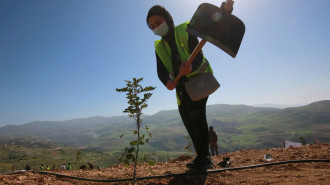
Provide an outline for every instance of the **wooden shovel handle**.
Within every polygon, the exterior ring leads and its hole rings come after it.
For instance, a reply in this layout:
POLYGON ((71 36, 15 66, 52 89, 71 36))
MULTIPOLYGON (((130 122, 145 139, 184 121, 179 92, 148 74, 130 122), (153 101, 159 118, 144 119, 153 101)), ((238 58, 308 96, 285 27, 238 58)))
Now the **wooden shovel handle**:
MULTIPOLYGON (((195 58, 207 41, 203 39, 204 40, 201 40, 194 50, 192 54, 190 56, 187 61, 184 65, 188 66, 188 65, 192 64, 191 63, 195 58)), ((182 75, 180 72, 176 78, 175 78, 174 82, 176 85, 178 81, 181 77, 182 75)))
POLYGON ((232 0, 226 0, 224 7, 225 11, 229 12, 233 7, 234 1, 232 0))

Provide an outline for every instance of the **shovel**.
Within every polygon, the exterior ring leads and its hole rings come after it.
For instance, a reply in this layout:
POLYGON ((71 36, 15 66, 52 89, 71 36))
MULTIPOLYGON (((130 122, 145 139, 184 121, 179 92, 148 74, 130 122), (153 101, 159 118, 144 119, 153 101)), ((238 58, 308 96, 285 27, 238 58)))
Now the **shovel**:
MULTIPOLYGON (((245 26, 243 22, 238 18, 231 14, 227 13, 223 13, 220 8, 211 4, 207 3, 202 3, 197 9, 192 18, 190 22, 187 26, 187 32, 192 35, 202 38, 202 39, 196 47, 193 52, 190 56, 185 64, 186 66, 190 65, 207 41, 208 41, 221 49, 234 58, 235 58, 239 48, 244 35, 245 30, 245 26)), ((226 8, 234 3, 232 0, 227 0, 223 8, 226 8)), ((182 75, 179 73, 175 79, 173 83, 177 84, 182 75)))

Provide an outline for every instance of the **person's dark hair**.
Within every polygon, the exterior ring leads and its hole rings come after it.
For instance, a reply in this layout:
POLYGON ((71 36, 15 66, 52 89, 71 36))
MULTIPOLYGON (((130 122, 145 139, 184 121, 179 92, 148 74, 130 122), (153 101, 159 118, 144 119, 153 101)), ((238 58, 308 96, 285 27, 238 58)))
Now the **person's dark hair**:
POLYGON ((170 14, 163 6, 159 5, 154 5, 156 6, 151 7, 149 11, 148 12, 146 19, 147 24, 150 29, 148 22, 148 20, 151 16, 155 15, 163 17, 166 21, 170 29, 174 29, 174 22, 172 16, 170 14))
POLYGON ((174 29, 175 27, 173 19, 169 12, 162 6, 158 5, 154 5, 156 6, 151 7, 149 11, 148 12, 146 19, 148 27, 150 28, 148 22, 149 18, 154 15, 156 15, 162 17, 166 20, 167 24, 169 27, 168 33, 164 36, 161 38, 168 42, 168 43, 171 49, 171 56, 173 67, 174 76, 177 76, 179 73, 179 67, 181 64, 181 62, 177 48, 174 35, 174 29))

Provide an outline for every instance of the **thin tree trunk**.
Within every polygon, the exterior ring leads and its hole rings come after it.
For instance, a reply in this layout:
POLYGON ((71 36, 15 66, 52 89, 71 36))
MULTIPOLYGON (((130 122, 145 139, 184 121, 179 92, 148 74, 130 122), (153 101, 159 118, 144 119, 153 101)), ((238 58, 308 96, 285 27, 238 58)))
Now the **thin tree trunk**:
POLYGON ((138 135, 137 143, 137 147, 135 161, 134 168, 133 179, 134 177, 133 184, 135 185, 136 175, 136 169, 138 157, 139 150, 140 136, 140 115, 138 115, 137 120, 137 137, 138 135))

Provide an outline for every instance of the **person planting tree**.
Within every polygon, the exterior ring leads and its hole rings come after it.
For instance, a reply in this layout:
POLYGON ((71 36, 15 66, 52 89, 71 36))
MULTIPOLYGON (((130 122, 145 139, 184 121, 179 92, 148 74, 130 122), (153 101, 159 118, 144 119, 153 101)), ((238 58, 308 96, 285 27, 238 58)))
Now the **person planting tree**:
MULTIPOLYGON (((185 63, 192 53, 195 48, 199 43, 197 37, 187 33, 186 30, 188 22, 175 26, 171 15, 163 6, 155 5, 149 11, 146 19, 148 27, 157 35, 161 37, 161 40, 155 41, 155 45, 157 65, 157 71, 160 81, 165 85, 168 90, 176 89, 176 92, 178 108, 181 118, 188 133, 191 138, 197 155, 195 159, 186 165, 189 169, 206 170, 214 167, 210 156, 209 149, 208 125, 206 117, 206 104, 209 96, 194 102, 188 94, 185 88, 184 83, 192 79, 194 74, 201 73, 213 72, 207 60, 204 56, 201 50, 191 64, 187 65, 185 63), (173 79, 179 75, 181 76, 177 83, 173 79)), ((221 10, 231 13, 233 9, 232 4, 225 8, 221 10)))

